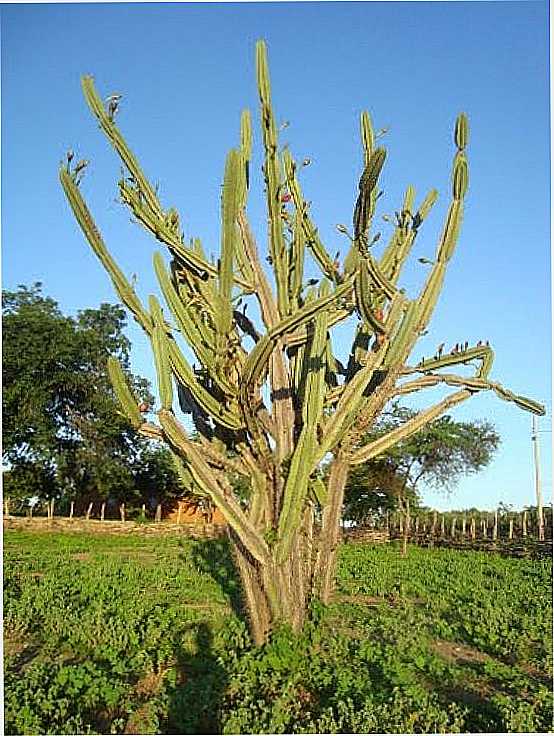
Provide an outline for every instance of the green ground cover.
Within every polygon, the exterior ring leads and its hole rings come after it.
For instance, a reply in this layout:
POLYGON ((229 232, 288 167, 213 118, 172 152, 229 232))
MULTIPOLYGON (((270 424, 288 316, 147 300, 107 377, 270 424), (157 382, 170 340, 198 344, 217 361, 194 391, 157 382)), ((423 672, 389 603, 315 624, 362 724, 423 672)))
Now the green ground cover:
POLYGON ((66 733, 463 732, 552 731, 552 560, 510 559, 487 553, 411 548, 404 559, 395 546, 345 545, 341 551, 337 600, 329 608, 313 610, 313 621, 298 638, 283 629, 263 650, 252 649, 240 614, 240 597, 225 543, 185 540, 179 537, 139 537, 6 531, 4 538, 5 733, 10 734, 66 733))

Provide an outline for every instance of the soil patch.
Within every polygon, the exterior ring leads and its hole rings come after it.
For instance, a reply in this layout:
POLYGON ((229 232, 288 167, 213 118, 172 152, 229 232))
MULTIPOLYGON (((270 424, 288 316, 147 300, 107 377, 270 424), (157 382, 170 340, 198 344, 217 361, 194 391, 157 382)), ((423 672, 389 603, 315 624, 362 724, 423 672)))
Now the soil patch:
POLYGON ((432 650, 434 651, 446 660, 457 664, 480 663, 491 660, 490 656, 482 652, 467 645, 461 643, 444 640, 435 640, 431 645, 432 650))

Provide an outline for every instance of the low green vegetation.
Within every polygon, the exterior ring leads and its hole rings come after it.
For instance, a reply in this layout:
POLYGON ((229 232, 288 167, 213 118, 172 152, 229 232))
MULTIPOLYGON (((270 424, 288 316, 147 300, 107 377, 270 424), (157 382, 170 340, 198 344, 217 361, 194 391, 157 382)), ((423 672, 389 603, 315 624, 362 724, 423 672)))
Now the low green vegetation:
POLYGON ((343 545, 339 561, 338 592, 331 606, 312 609, 312 619, 299 637, 283 627, 265 647, 253 648, 240 612, 239 588, 225 541, 196 542, 178 537, 134 537, 6 531, 4 554, 5 732, 9 734, 85 733, 482 732, 552 731, 551 560, 512 559, 484 553, 411 548, 404 559, 395 546, 343 545))

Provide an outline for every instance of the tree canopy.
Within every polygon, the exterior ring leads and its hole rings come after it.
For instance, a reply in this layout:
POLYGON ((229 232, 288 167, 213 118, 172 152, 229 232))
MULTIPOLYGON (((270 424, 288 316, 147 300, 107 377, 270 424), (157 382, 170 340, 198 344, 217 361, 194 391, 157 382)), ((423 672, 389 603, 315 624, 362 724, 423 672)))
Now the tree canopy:
POLYGON ((121 411, 106 371, 106 362, 109 356, 117 356, 138 396, 149 405, 153 402, 146 380, 132 375, 129 369, 130 344, 124 333, 126 316, 122 306, 103 303, 99 308, 79 311, 75 317, 64 315, 55 300, 43 294, 41 282, 29 286, 21 285, 14 291, 4 291, 2 296, 3 328, 3 462, 9 469, 4 478, 6 495, 17 498, 34 496, 73 499, 89 494, 105 498, 109 495, 122 500, 154 495, 159 498, 180 485, 176 472, 163 451, 138 434, 121 411))
MULTIPOLYGON (((456 421, 449 415, 443 415, 414 434, 402 440, 383 454, 353 468, 345 490, 344 517, 360 523, 371 514, 377 514, 396 508, 399 498, 408 498, 412 507, 419 504, 418 488, 423 483, 437 489, 451 491, 461 476, 477 472, 489 464, 500 442, 500 438, 492 424, 482 420, 468 422, 456 421)), ((411 420, 417 413, 413 410, 395 403, 390 411, 383 415, 378 423, 364 439, 364 443, 372 441, 411 420)))

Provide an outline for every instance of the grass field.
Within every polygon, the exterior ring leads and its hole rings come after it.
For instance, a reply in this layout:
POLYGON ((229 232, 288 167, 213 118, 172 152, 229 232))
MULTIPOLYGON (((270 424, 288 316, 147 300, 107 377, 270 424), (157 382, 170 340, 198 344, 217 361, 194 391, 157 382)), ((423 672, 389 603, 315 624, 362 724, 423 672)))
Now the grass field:
POLYGON ((313 611, 313 622, 299 638, 283 629, 264 650, 252 649, 240 613, 240 594, 224 541, 194 541, 175 536, 146 537, 6 531, 4 538, 5 733, 9 734, 78 733, 488 732, 552 731, 552 560, 507 559, 493 554, 412 548, 404 559, 395 546, 345 545, 341 550, 338 593, 334 605, 313 611))

